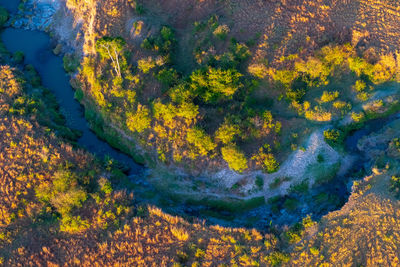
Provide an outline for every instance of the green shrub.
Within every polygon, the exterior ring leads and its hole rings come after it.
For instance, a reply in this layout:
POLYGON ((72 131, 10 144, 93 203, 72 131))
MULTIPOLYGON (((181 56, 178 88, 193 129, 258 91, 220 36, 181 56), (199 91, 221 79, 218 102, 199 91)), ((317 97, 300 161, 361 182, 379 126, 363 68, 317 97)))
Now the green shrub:
POLYGON ((133 132, 137 132, 141 133, 142 132, 146 129, 150 127, 151 119, 149 115, 149 111, 147 107, 140 104, 138 104, 137 109, 135 113, 131 113, 131 112, 127 113, 126 126, 127 124, 128 129, 132 131, 133 132))
POLYGON ((287 209, 289 211, 294 211, 297 207, 298 203, 299 203, 297 199, 291 198, 287 198, 284 203, 283 205, 285 209, 287 209))
POLYGON ((70 54, 66 54, 63 58, 63 64, 64 68, 67 73, 74 73, 77 71, 80 64, 79 59, 77 56, 70 54))
POLYGON ((395 194, 396 198, 400 198, 400 176, 392 176, 390 182, 390 191, 391 191, 395 194))
POLYGON ((284 263, 286 263, 290 260, 290 256, 288 254, 284 254, 284 253, 277 251, 275 251, 266 257, 266 259, 271 266, 279 266, 284 263))
POLYGON ((331 129, 329 130, 325 130, 323 133, 325 141, 332 146, 340 144, 343 142, 343 135, 340 130, 335 129, 331 129))
POLYGON ((255 182, 256 186, 261 189, 261 187, 262 189, 264 185, 264 181, 263 177, 259 176, 257 176, 255 182))
POLYGON ((211 137, 207 135, 203 129, 197 128, 191 128, 187 133, 187 142, 195 146, 200 155, 204 156, 208 154, 208 152, 209 152, 215 149, 216 145, 212 142, 211 137))
POLYGON ((321 102, 325 103, 330 102, 338 98, 339 96, 339 92, 337 91, 330 92, 326 91, 324 91, 322 95, 320 101, 321 99, 321 102))
POLYGON ((43 183, 38 186, 35 191, 38 199, 42 201, 50 204, 56 208, 59 213, 63 216, 71 213, 74 210, 72 209, 81 207, 83 202, 87 199, 87 194, 78 184, 78 177, 74 173, 67 171, 60 171, 55 174, 52 183, 43 183))
POLYGON ((225 39, 230 30, 228 26, 226 25, 219 25, 213 32, 214 36, 215 36, 220 39, 223 40, 225 39))
POLYGON ((227 144, 233 141, 236 135, 240 135, 240 131, 239 126, 230 124, 231 123, 225 122, 219 127, 215 134, 216 139, 223 143, 223 144, 227 144))
POLYGON ((61 219, 60 228, 61 231, 66 232, 72 234, 78 233, 89 228, 90 225, 88 221, 86 220, 82 220, 80 216, 72 216, 68 215, 66 216, 65 216, 61 219))
POLYGON ((157 66, 156 61, 151 57, 149 57, 144 59, 138 60, 138 68, 145 74, 147 74, 149 71, 157 66))
POLYGON ((198 92, 206 102, 210 102, 215 101, 222 97, 227 97, 229 100, 233 96, 238 89, 243 86, 240 82, 240 78, 244 76, 237 71, 238 70, 232 69, 224 70, 210 67, 206 70, 198 70, 194 72, 191 76, 191 86, 194 90, 198 92))
POLYGON ((246 169, 248 168, 247 161, 247 160, 244 154, 234 145, 231 145, 221 148, 221 151, 223 159, 227 162, 230 168, 236 171, 241 172, 246 169))
POLYGON ((175 69, 169 68, 171 69, 163 69, 159 71, 156 77, 163 85, 168 86, 168 87, 178 83, 179 77, 177 72, 175 69))

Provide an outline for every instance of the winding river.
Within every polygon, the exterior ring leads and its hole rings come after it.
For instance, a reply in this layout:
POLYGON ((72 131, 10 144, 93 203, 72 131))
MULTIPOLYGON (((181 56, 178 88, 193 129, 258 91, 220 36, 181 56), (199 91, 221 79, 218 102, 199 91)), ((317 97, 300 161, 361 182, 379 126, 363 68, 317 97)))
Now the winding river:
MULTIPOLYGON (((134 176, 143 178, 144 167, 135 163, 130 157, 115 149, 99 138, 91 131, 87 122, 84 117, 82 106, 74 98, 74 92, 69 83, 69 76, 64 72, 62 58, 53 54, 49 35, 43 32, 18 29, 8 27, 1 33, 1 38, 7 49, 11 52, 22 51, 25 56, 25 63, 33 65, 40 75, 44 86, 50 89, 57 98, 61 111, 66 119, 67 127, 81 131, 82 135, 78 140, 78 144, 99 157, 110 156, 130 168, 129 174, 134 176)), ((271 221, 277 224, 290 224, 299 220, 306 214, 312 213, 317 214, 317 218, 332 210, 339 208, 347 199, 349 193, 347 184, 348 180, 344 179, 333 185, 329 184, 298 198, 304 208, 300 211, 290 214, 286 212, 274 214, 270 205, 263 205, 253 210, 240 214, 231 214, 235 219, 229 223, 207 216, 208 207, 188 205, 184 203, 174 203, 167 205, 166 211, 180 215, 191 215, 197 217, 207 218, 209 222, 232 226, 248 226, 260 228, 268 227, 271 221), (340 198, 331 205, 320 205, 323 207, 316 207, 305 203, 313 203, 321 192, 329 196, 336 194, 340 198), (248 225, 246 220, 251 217, 258 218, 256 223, 248 225)), ((358 154, 357 143, 360 138, 380 128, 393 118, 378 120, 373 123, 369 123, 370 127, 357 131, 346 140, 346 144, 352 154, 358 154)), ((0 0, 0 5, 5 7, 12 12, 17 12, 18 0, 0 0)), ((154 187, 148 186, 147 190, 158 196, 158 200, 144 200, 151 203, 159 205, 164 200, 161 193, 155 191, 154 187)), ((360 155, 356 168, 363 169, 363 157, 360 155)), ((138 179, 145 183, 144 179, 138 179)))
POLYGON ((41 77, 43 86, 47 87, 55 94, 62 113, 66 118, 67 127, 81 131, 82 134, 77 143, 92 153, 101 157, 107 155, 117 160, 130 168, 130 174, 138 174, 143 171, 143 167, 137 164, 128 156, 114 149, 105 142, 99 139, 90 129, 88 124, 83 115, 83 109, 80 105, 74 98, 74 92, 69 83, 69 78, 63 68, 62 58, 54 55, 51 51, 51 48, 49 36, 45 32, 23 30, 8 27, 2 32, 2 40, 8 50, 13 53, 17 51, 22 51, 25 56, 25 63, 33 65, 41 77))

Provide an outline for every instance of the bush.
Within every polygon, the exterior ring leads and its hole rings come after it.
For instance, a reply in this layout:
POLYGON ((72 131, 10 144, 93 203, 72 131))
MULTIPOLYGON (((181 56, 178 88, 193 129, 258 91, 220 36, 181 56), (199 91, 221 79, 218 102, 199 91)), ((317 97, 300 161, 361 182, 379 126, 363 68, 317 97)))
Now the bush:
POLYGON ((287 263, 290 259, 290 256, 287 254, 282 253, 277 251, 275 251, 266 257, 266 259, 271 266, 279 266, 283 263, 287 263))
POLYGON ((213 32, 214 36, 215 36, 220 39, 223 40, 225 39, 230 30, 228 26, 226 25, 221 25, 217 27, 213 32))
POLYGON ((261 79, 265 78, 268 73, 268 68, 263 64, 250 64, 248 68, 248 72, 254 76, 259 78, 261 79))
POLYGON ((216 146, 212 141, 210 137, 202 129, 198 128, 193 128, 188 130, 187 135, 187 140, 188 142, 196 147, 200 155, 204 156, 208 154, 208 152, 214 150, 216 146))
POLYGON ((390 182, 390 191, 391 191, 395 194, 396 198, 400 198, 400 176, 392 176, 390 182))
POLYGON ((146 129, 150 127, 151 119, 149 116, 149 111, 147 107, 140 104, 138 104, 137 109, 135 113, 128 113, 127 115, 126 124, 129 130, 133 132, 137 132, 141 133, 142 132, 146 129))
POLYGON ((217 100, 222 96, 229 98, 231 98, 235 93, 242 85, 240 82, 240 78, 244 76, 237 71, 238 70, 232 69, 224 70, 210 67, 206 70, 199 70, 194 72, 191 76, 191 87, 201 95, 206 102, 211 102, 217 100))
POLYGON ((260 148, 258 154, 254 155, 251 159, 255 160, 257 164, 262 166, 264 170, 265 170, 269 173, 271 173, 276 172, 279 168, 279 164, 276 160, 274 156, 271 152, 271 147, 267 144, 260 148))
POLYGON ((64 68, 67 73, 74 73, 77 71, 80 64, 79 62, 79 58, 77 56, 70 54, 66 54, 63 58, 63 64, 64 68))
POLYGON ((61 231, 66 232, 72 234, 78 233, 87 229, 90 225, 88 221, 86 220, 82 220, 80 216, 71 216, 67 215, 69 216, 64 216, 61 220, 60 229, 61 231))
POLYGON ((240 130, 238 126, 236 125, 229 124, 228 122, 224 122, 215 133, 216 139, 223 143, 223 144, 227 144, 233 141, 236 135, 240 135, 240 130))
POLYGON ((259 176, 257 176, 255 182, 256 186, 259 188, 263 188, 264 184, 264 180, 263 177, 259 176))
POLYGON ((56 208, 59 213, 63 216, 70 214, 74 210, 72 209, 81 207, 83 202, 87 199, 87 194, 78 184, 78 178, 75 174, 68 171, 60 171, 55 174, 52 183, 43 183, 38 186, 35 191, 38 199, 42 201, 50 204, 56 208))
POLYGON ((248 168, 247 161, 247 160, 243 153, 234 145, 231 145, 221 148, 221 151, 223 159, 227 162, 230 168, 236 171, 241 172, 246 169, 248 168))
POLYGON ((142 59, 138 61, 138 68, 145 74, 146 74, 152 69, 157 66, 156 61, 151 57, 147 57, 149 58, 142 59))
POLYGON ((160 71, 158 73, 156 77, 162 84, 169 87, 177 83, 179 78, 178 74, 175 69, 169 68, 171 69, 163 69, 160 71))
POLYGON ((334 129, 329 129, 331 130, 325 130, 323 133, 325 141, 332 146, 333 145, 337 145, 343 142, 343 137, 342 133, 338 130, 334 129))
POLYGON ((339 92, 337 91, 332 92, 324 91, 322 95, 320 100, 321 100, 322 103, 327 103, 332 101, 338 98, 339 96, 339 92))

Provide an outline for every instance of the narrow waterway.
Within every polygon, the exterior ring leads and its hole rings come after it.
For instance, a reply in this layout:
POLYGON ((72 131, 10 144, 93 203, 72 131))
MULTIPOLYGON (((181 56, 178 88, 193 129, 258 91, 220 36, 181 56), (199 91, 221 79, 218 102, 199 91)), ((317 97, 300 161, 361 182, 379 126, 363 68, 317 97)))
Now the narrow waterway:
POLYGON ((99 139, 90 129, 88 124, 83 115, 83 109, 80 105, 74 98, 74 92, 69 83, 69 77, 64 70, 62 58, 54 55, 51 48, 49 36, 45 32, 23 30, 8 27, 3 31, 1 37, 4 44, 10 52, 22 51, 25 56, 25 63, 33 65, 40 75, 43 86, 50 89, 56 97, 62 113, 66 118, 67 127, 81 131, 82 134, 77 143, 88 150, 101 158, 106 155, 111 157, 122 163, 130 168, 130 174, 139 174, 144 168, 137 164, 128 156, 114 149, 105 142, 99 139))

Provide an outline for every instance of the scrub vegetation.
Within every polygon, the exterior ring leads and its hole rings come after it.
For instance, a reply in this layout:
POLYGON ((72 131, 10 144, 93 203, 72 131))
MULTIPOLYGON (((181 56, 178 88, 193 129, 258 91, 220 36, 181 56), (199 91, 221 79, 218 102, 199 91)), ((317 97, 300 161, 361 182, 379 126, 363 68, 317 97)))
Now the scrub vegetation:
MULTIPOLYGON (((399 120, 390 116, 400 110, 399 97, 398 11, 400 7, 395 1, 383 0, 332 1, 323 5, 318 1, 218 1, 66 0, 65 5, 79 32, 74 44, 78 54, 65 54, 63 60, 65 70, 71 75, 76 99, 84 105, 86 117, 95 133, 149 168, 156 190, 140 194, 135 176, 128 177, 119 163, 110 158, 100 159, 76 145, 80 133, 67 127, 54 96, 45 88, 33 66, 24 64, 24 53, 9 54, 0 44, 0 265, 11 266, 280 266, 387 266, 400 264, 398 253, 399 240, 400 154, 399 120), (156 206, 143 203, 144 194, 166 196, 165 203, 177 202, 204 205, 210 210, 198 212, 210 215, 210 222, 196 218, 196 210, 190 210, 185 218, 170 215, 156 206), (258 207, 271 218, 269 225, 260 230, 217 225, 234 212, 248 215, 258 207), (362 156, 364 169, 348 167, 351 172, 340 174, 352 162, 346 151, 346 137, 366 125, 366 133, 354 145, 362 156), (361 178, 353 181, 350 196, 342 209, 331 211, 340 202, 338 195, 345 195, 348 175, 361 178), (388 120, 380 129, 368 132, 371 123, 388 120), (177 191, 186 191, 196 197, 182 199, 177 191), (298 176, 292 174, 298 165, 304 166, 304 173, 298 176), (173 190, 170 195, 158 191, 173 190), (279 225, 272 224, 278 215, 279 225), (222 186, 216 193, 210 189, 222 186), (205 193, 217 195, 214 200, 205 193), (307 214, 317 209, 319 214, 307 214)), ((0 27, 10 18, 5 9, 0 8, 0 27)), ((58 30, 56 20, 49 30, 58 30)), ((249 216, 248 221, 259 218, 249 216)))

